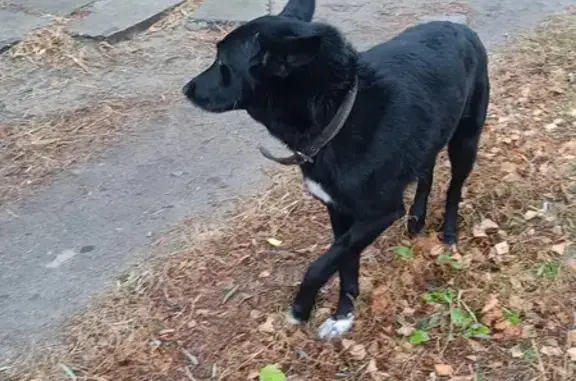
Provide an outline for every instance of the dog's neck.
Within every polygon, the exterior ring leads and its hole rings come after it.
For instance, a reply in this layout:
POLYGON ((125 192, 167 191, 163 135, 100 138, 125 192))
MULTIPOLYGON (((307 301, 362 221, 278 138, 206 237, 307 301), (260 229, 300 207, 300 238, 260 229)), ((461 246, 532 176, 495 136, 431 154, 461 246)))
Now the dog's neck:
POLYGON ((314 62, 314 66, 296 73, 287 80, 282 81, 269 87, 263 96, 251 107, 246 108, 250 115, 265 126, 270 133, 293 151, 297 151, 308 145, 329 124, 345 101, 355 83, 357 72, 357 54, 349 44, 343 44, 343 51, 339 54, 314 62))

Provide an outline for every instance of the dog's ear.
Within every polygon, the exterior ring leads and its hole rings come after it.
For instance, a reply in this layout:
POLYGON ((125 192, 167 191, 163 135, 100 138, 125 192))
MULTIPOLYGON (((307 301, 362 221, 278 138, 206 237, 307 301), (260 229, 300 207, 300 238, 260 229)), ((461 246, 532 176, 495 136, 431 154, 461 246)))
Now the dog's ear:
POLYGON ((321 46, 321 35, 308 35, 310 36, 284 37, 280 39, 274 39, 274 42, 269 44, 265 50, 261 64, 269 74, 283 78, 287 77, 295 70, 310 63, 319 53, 321 46))
POLYGON ((282 16, 308 22, 311 21, 315 11, 315 0, 289 0, 284 8, 279 15, 282 16))

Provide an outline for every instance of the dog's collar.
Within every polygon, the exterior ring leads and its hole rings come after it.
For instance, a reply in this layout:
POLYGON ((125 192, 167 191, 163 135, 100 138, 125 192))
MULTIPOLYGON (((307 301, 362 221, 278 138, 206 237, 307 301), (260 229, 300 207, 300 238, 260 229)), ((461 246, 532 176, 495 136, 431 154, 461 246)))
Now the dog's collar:
POLYGON ((259 149, 263 156, 282 165, 300 165, 314 162, 314 158, 324 146, 330 142, 342 128, 347 120, 353 107, 358 91, 358 79, 355 75, 353 85, 347 94, 345 99, 330 122, 322 131, 308 146, 301 150, 295 150, 292 156, 284 157, 277 157, 264 147, 260 146, 259 149))

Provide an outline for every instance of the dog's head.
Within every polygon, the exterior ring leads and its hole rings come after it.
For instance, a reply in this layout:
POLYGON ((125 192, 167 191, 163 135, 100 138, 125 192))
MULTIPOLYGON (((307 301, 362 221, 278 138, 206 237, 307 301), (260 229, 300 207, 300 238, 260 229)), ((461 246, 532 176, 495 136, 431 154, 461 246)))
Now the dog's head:
POLYGON ((321 36, 317 27, 310 22, 314 14, 315 0, 290 0, 281 13, 277 16, 264 16, 251 21, 235 29, 217 43, 217 51, 215 59, 210 67, 188 82, 183 89, 185 96, 195 105, 207 111, 220 113, 232 110, 245 108, 251 97, 263 83, 273 78, 280 79, 287 79, 297 70, 302 68, 315 58, 321 46, 321 36))

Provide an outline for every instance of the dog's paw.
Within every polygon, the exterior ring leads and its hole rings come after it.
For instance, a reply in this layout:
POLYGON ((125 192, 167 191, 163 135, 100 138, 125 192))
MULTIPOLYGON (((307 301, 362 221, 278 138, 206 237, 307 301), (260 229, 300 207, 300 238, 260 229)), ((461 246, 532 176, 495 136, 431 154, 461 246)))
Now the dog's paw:
POLYGON ((299 325, 303 323, 303 321, 296 316, 294 312, 293 307, 291 306, 288 311, 286 315, 286 320, 289 324, 294 325, 299 325))
POLYGON ((420 218, 417 216, 410 216, 410 219, 408 220, 407 227, 408 233, 411 238, 413 238, 417 236, 421 232, 425 225, 425 220, 424 218, 420 218))
POLYGON ((320 339, 329 341, 327 340, 339 339, 352 328, 354 320, 354 314, 349 314, 345 317, 331 317, 324 322, 320 327, 318 331, 318 335, 320 339))
POLYGON ((456 233, 450 233, 444 232, 442 238, 443 243, 450 246, 457 244, 458 239, 456 233))

